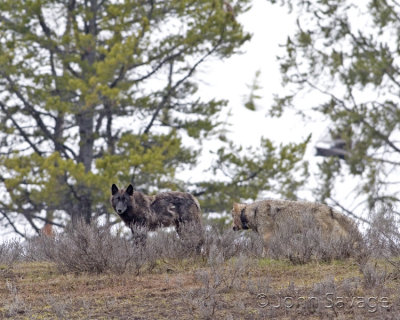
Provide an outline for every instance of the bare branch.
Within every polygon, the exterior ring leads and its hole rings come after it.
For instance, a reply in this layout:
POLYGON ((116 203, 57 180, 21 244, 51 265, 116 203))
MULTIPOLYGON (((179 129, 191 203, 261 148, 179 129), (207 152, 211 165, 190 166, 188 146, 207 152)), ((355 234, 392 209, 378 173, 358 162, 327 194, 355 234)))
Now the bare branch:
POLYGON ((335 204, 335 206, 339 207, 339 208, 350 216, 364 223, 367 223, 369 226, 371 223, 371 222, 363 218, 358 216, 351 211, 342 206, 339 202, 334 199, 330 197, 329 199, 335 204))
POLYGON ((65 228, 65 226, 59 223, 55 222, 52 220, 45 218, 35 215, 31 215, 32 218, 35 219, 40 220, 46 223, 46 224, 50 224, 58 227, 65 228))
POLYGON ((40 10, 37 15, 38 17, 39 23, 43 31, 47 38, 50 38, 51 36, 51 31, 50 29, 45 22, 44 18, 42 14, 41 9, 40 10))
POLYGON ((0 106, 2 110, 8 117, 12 122, 19 132, 24 139, 35 152, 36 153, 41 156, 42 156, 42 152, 38 149, 36 144, 33 142, 31 140, 28 135, 21 127, 18 123, 12 116, 8 111, 6 106, 1 102, 0 101, 0 106))
MULTIPOLYGON (((309 80, 308 79, 304 79, 304 83, 305 82, 311 87, 319 92, 328 96, 333 100, 344 108, 347 112, 352 113, 354 112, 354 110, 346 106, 346 105, 343 100, 342 100, 338 98, 333 94, 332 93, 320 88, 309 80)), ((359 121, 363 123, 365 125, 385 142, 394 150, 399 153, 400 153, 400 148, 399 148, 390 140, 388 136, 386 136, 375 128, 376 127, 372 125, 367 122, 364 117, 360 117, 359 121)), ((353 108, 357 108, 357 102, 356 102, 354 97, 353 96, 350 88, 347 89, 349 89, 348 93, 351 100, 353 104, 353 108)))
MULTIPOLYGON (((196 62, 184 77, 183 77, 172 86, 169 82, 168 85, 168 89, 167 91, 158 105, 157 104, 156 110, 153 115, 149 123, 146 127, 144 131, 145 134, 148 133, 162 108, 166 105, 165 104, 178 87, 183 83, 190 77, 191 77, 194 72, 197 68, 199 64, 200 64, 208 57, 216 51, 220 44, 222 40, 222 39, 219 40, 217 44, 202 57, 196 62)), ((171 81, 171 68, 170 70, 169 77, 169 81, 171 81)))
POLYGON ((27 110, 32 116, 35 120, 38 126, 49 139, 53 140, 52 134, 51 134, 46 125, 41 118, 39 112, 27 101, 23 95, 17 88, 17 87, 14 82, 10 77, 10 76, 2 72, 3 77, 5 77, 9 83, 11 91, 16 94, 16 95, 22 102, 26 108, 27 110))
POLYGON ((18 230, 18 229, 15 224, 10 218, 9 216, 8 218, 8 214, 1 210, 0 211, 0 212, 5 218, 8 222, 14 231, 16 233, 26 239, 27 238, 25 234, 18 230))

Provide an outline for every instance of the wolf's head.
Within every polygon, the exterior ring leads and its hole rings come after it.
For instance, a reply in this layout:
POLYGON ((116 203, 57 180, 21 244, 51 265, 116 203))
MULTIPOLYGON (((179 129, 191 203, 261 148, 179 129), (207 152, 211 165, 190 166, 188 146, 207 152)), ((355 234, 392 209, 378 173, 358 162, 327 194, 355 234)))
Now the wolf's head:
POLYGON ((233 206, 231 213, 233 218, 233 224, 232 226, 234 231, 241 230, 245 230, 249 229, 248 224, 248 220, 245 213, 246 205, 244 204, 238 203, 234 203, 233 206))
POLYGON ((132 206, 132 202, 131 197, 133 194, 133 189, 132 185, 130 185, 125 189, 127 190, 122 189, 118 189, 118 188, 114 183, 111 188, 112 193, 111 200, 111 204, 113 208, 116 212, 117 214, 121 215, 127 212, 128 208, 128 207, 132 206))

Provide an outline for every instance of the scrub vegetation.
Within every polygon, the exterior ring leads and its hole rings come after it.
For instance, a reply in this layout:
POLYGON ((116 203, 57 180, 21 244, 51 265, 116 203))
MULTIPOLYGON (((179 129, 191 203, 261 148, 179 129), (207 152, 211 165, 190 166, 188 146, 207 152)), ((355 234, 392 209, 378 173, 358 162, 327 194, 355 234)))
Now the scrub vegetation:
POLYGON ((377 224, 366 233, 365 248, 351 253, 351 258, 338 258, 336 254, 341 248, 331 249, 331 259, 318 254, 321 249, 315 235, 304 231, 299 237, 283 232, 273 236, 270 251, 264 256, 262 239, 253 231, 236 232, 209 224, 206 229, 204 246, 200 254, 196 252, 197 238, 181 240, 176 233, 162 230, 149 234, 146 243, 135 243, 131 234, 117 233, 108 226, 92 223, 80 222, 53 236, 39 236, 22 243, 7 242, 0 245, 0 314, 2 318, 19 319, 111 319, 115 318, 124 319, 263 319, 268 318, 295 319, 397 319, 400 315, 400 284, 399 235, 388 229, 389 223, 377 224), (313 245, 317 254, 311 256, 309 250, 313 245), (295 255, 298 259, 289 259, 295 255))

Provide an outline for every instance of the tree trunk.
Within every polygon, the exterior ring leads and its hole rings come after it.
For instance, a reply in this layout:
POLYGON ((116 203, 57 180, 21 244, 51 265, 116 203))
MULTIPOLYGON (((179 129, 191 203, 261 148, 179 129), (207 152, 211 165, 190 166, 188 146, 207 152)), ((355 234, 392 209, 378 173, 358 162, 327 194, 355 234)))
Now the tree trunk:
MULTIPOLYGON (((80 142, 79 149, 78 162, 83 163, 85 169, 85 173, 91 171, 94 149, 94 106, 89 106, 85 103, 82 103, 82 108, 81 112, 77 114, 76 118, 79 129, 80 142)), ((79 197, 77 210, 74 210, 73 215, 77 215, 87 223, 90 223, 92 214, 92 201, 91 192, 87 185, 77 185, 77 192, 79 197)), ((93 39, 92 45, 87 46, 83 59, 88 61, 90 66, 93 65, 96 59, 96 52, 95 41, 97 34, 96 16, 97 10, 97 0, 91 0, 89 9, 92 13, 92 17, 89 21, 87 29, 87 33, 92 35, 93 39)), ((72 216, 73 224, 76 220, 76 217, 72 216)))

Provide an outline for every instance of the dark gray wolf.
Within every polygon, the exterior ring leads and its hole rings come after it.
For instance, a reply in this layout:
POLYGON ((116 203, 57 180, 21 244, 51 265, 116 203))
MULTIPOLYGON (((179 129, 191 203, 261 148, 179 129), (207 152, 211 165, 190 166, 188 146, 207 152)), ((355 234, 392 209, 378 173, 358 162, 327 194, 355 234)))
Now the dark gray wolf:
POLYGON ((189 193, 181 192, 165 192, 152 196, 146 195, 138 191, 134 191, 133 186, 129 185, 126 189, 119 189, 114 183, 111 188, 111 205, 115 211, 128 227, 134 232, 133 227, 143 227, 147 230, 151 231, 163 227, 174 226, 179 236, 183 239, 183 225, 191 225, 194 232, 196 232, 198 237, 202 238, 203 229, 200 206, 198 201, 194 196, 189 193))

